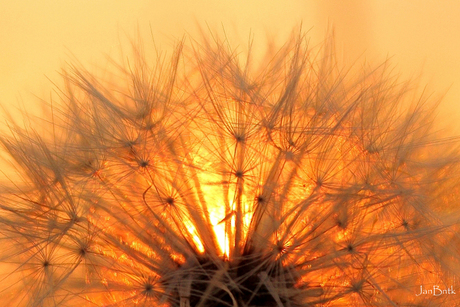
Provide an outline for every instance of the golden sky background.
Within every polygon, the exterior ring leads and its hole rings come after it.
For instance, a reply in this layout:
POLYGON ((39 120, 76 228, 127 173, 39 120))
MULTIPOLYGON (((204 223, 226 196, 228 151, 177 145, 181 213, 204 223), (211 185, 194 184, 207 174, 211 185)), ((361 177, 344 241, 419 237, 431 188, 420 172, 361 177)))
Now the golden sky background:
POLYGON ((279 1, 267 0, 193 0, 173 0, 167 1, 149 0, 77 0, 22 0, 20 1, 0 1, 0 104, 11 110, 21 103, 31 109, 38 101, 32 96, 47 97, 53 88, 48 78, 59 81, 58 72, 64 63, 74 57, 89 68, 107 55, 115 54, 124 38, 135 35, 137 27, 143 34, 152 32, 159 49, 172 47, 175 38, 180 38, 186 33, 194 34, 198 25, 225 30, 246 44, 250 32, 256 42, 263 42, 267 36, 275 37, 277 41, 282 41, 293 28, 302 24, 303 29, 309 31, 313 41, 319 42, 326 34, 328 26, 334 26, 339 51, 348 63, 365 59, 373 63, 380 63, 389 57, 403 77, 416 77, 422 74, 421 85, 427 83, 429 90, 437 95, 445 95, 443 104, 440 110, 440 118, 455 131, 460 132, 460 1, 452 0, 439 1, 433 0, 347 0, 311 1, 303 0, 279 1))

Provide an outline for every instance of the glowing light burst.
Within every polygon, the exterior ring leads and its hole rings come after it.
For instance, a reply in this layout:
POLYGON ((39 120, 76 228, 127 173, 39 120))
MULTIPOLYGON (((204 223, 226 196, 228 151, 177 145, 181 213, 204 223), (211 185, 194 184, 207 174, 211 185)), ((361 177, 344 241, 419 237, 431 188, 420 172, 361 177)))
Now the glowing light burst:
POLYGON ((188 50, 181 42, 168 63, 161 55, 150 65, 142 44, 136 47, 133 60, 117 66, 118 71, 105 81, 74 65, 63 72, 65 84, 59 92, 59 102, 53 101, 50 115, 40 119, 27 118, 27 125, 9 123, 12 134, 1 137, 4 148, 14 161, 22 180, 2 190, 0 209, 1 260, 0 301, 8 306, 322 306, 354 306, 445 305, 456 301, 454 296, 425 297, 416 295, 420 285, 442 284, 453 287, 458 273, 459 243, 457 232, 459 155, 457 139, 442 139, 432 126, 432 110, 423 95, 413 101, 409 86, 389 74, 388 63, 356 74, 338 68, 330 40, 319 50, 309 49, 302 36, 291 39, 277 52, 263 57, 260 68, 221 40, 197 42, 188 50))

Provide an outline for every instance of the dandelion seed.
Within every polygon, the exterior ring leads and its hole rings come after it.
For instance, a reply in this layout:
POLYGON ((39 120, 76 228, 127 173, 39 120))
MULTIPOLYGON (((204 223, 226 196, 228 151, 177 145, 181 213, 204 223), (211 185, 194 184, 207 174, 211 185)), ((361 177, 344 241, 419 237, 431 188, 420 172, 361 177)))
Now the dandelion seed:
POLYGON ((189 44, 179 43, 169 62, 160 55, 151 66, 143 45, 136 46, 130 62, 117 64, 111 80, 96 77, 79 66, 71 66, 63 72, 64 86, 58 93, 61 102, 52 104, 52 118, 27 119, 28 124, 9 123, 10 133, 0 137, 5 151, 12 158, 21 180, 2 187, 0 202, 0 302, 7 306, 98 306, 231 307, 372 306, 455 305, 455 296, 430 297, 416 296, 421 285, 441 284, 456 287, 459 270, 458 205, 460 158, 457 138, 443 138, 433 123, 433 109, 423 96, 413 101, 407 84, 390 75, 387 63, 357 75, 340 69, 334 58, 333 44, 328 40, 320 51, 309 48, 303 35, 296 35, 275 54, 268 54, 260 68, 220 39, 189 44))

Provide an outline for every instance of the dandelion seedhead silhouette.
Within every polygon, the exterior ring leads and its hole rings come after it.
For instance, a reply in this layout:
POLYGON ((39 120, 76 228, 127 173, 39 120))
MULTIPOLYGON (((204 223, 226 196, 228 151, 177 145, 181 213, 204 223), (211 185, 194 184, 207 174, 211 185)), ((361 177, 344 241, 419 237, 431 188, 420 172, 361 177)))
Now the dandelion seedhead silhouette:
POLYGON ((129 62, 116 64, 116 73, 101 78, 74 64, 63 70, 64 85, 58 90, 59 99, 49 102, 49 114, 37 119, 29 115, 23 123, 8 123, 10 132, 0 139, 20 178, 3 186, 0 202, 0 300, 3 306, 111 306, 230 307, 371 306, 454 306, 455 295, 430 296, 416 295, 421 287, 455 288, 460 244, 457 233, 459 153, 455 139, 442 138, 433 125, 433 110, 425 95, 414 95, 409 86, 392 75, 387 62, 373 69, 343 70, 334 59, 333 40, 328 40, 319 48, 310 48, 301 33, 255 65, 251 59, 217 38, 186 44, 182 41, 169 58, 156 52, 152 65, 142 44, 137 45, 129 62))

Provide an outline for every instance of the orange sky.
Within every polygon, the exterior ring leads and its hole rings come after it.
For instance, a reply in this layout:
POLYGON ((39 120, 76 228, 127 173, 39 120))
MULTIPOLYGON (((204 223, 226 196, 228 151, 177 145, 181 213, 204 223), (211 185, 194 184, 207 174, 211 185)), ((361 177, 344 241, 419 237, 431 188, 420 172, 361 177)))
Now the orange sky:
POLYGON ((51 86, 47 78, 58 80, 57 71, 72 55, 88 66, 100 62, 106 54, 114 54, 126 36, 134 36, 137 26, 142 33, 149 33, 151 27, 157 45, 161 48, 171 47, 174 37, 182 37, 185 32, 193 33, 197 24, 208 25, 212 28, 224 28, 246 44, 249 33, 253 34, 256 41, 264 41, 265 35, 273 35, 281 40, 296 26, 302 23, 303 29, 309 30, 314 40, 318 41, 326 32, 328 25, 334 25, 339 49, 350 63, 358 58, 381 62, 389 56, 403 76, 417 76, 423 72, 422 84, 428 82, 430 90, 438 94, 446 94, 441 112, 444 120, 451 124, 456 131, 460 131, 460 36, 460 1, 410 0, 315 1, 297 0, 288 1, 258 0, 232 0, 172 0, 168 1, 148 0, 80 0, 76 1, 64 0, 0 1, 0 104, 12 108, 22 100, 26 106, 37 102, 32 94, 42 97, 48 96, 51 86))

